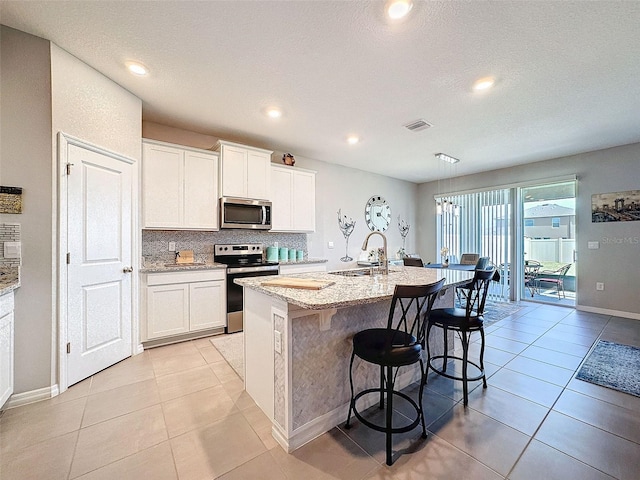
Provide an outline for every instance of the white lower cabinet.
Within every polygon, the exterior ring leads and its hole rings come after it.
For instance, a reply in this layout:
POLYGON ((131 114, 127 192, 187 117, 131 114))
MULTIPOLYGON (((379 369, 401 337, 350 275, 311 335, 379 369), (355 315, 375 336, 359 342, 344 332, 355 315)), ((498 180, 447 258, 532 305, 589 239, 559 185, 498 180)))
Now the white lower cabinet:
POLYGON ((11 292, 0 296, 0 408, 5 404, 13 392, 14 380, 14 316, 13 312, 14 304, 14 294, 11 292))
POLYGON ((184 334, 202 330, 226 327, 226 274, 224 270, 153 273, 146 274, 144 293, 146 298, 143 303, 146 307, 146 329, 143 329, 143 341, 184 334))
POLYGON ((295 274, 299 273, 320 272, 326 272, 326 263, 320 263, 312 264, 308 263, 304 264, 288 264, 280 263, 279 267, 279 271, 280 275, 295 274))

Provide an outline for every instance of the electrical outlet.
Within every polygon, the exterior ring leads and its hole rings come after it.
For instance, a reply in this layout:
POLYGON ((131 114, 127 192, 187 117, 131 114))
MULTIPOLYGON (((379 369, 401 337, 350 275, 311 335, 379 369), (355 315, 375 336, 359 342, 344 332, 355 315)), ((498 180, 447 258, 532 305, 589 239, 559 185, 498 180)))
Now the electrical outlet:
POLYGON ((175 252, 176 250, 176 242, 169 242, 168 245, 168 250, 171 252, 175 252))
POLYGON ((597 241, 589 241, 588 244, 588 249, 599 249, 599 242, 597 241))
POLYGON ((327 245, 328 250, 329 249, 333 249, 334 247, 334 242, 330 241, 329 241, 327 245))
POLYGON ((604 283, 602 282, 596 282, 596 290, 599 291, 604 291, 605 287, 604 283))
POLYGON ((282 352, 282 336, 280 331, 274 330, 274 349, 276 353, 281 354, 282 352))

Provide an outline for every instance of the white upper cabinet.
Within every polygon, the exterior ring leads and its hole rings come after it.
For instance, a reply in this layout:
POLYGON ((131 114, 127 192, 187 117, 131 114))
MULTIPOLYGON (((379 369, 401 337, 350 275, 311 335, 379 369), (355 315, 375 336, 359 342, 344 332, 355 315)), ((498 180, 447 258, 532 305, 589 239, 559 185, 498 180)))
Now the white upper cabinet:
POLYGON ((315 172, 292 167, 272 165, 271 171, 272 223, 272 231, 299 232, 315 232, 315 172))
POLYGON ((214 230, 218 228, 218 155, 212 152, 159 142, 143 140, 142 182, 143 218, 143 228, 207 229, 214 230))
POLYGON ((271 188, 271 151, 256 148, 219 140, 217 149, 220 153, 220 174, 221 196, 270 200, 271 188))

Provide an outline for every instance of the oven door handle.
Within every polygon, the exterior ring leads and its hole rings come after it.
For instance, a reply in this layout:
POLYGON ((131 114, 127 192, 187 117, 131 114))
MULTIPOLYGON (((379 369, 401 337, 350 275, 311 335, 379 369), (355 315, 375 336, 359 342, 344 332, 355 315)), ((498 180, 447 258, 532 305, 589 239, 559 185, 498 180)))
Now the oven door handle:
POLYGON ((258 266, 256 267, 239 267, 227 268, 227 274, 234 274, 247 273, 260 272, 273 271, 276 276, 279 272, 279 266, 258 266))

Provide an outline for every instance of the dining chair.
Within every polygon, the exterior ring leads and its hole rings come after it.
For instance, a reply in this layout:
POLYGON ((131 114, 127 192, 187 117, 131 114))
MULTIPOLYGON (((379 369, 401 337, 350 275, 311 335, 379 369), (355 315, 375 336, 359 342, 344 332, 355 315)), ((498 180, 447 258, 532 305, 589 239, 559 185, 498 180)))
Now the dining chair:
POLYGON ((535 279, 538 289, 539 289, 541 283, 548 283, 555 284, 559 300, 562 299, 560 295, 562 291, 562 297, 566 299, 566 295, 564 289, 564 278, 571 266, 571 264, 567 264, 555 270, 543 270, 538 272, 538 275, 535 279))
POLYGON ((524 266, 524 286, 529 289, 532 298, 536 292, 537 288, 536 278, 538 274, 541 267, 541 263, 537 261, 533 260, 526 260, 524 266))
POLYGON ((404 266, 414 266, 423 267, 424 263, 421 258, 411 257, 405 257, 404 256, 403 261, 404 266))

